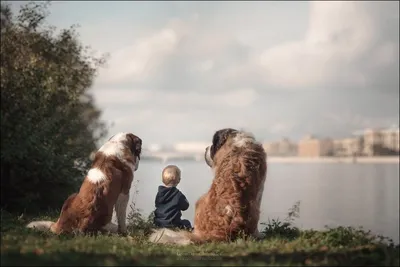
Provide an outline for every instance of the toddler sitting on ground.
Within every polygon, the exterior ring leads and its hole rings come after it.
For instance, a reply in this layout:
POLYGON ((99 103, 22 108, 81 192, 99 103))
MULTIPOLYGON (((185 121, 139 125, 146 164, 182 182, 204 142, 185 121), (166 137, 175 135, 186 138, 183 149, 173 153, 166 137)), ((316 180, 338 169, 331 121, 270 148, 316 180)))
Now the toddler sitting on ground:
POLYGON ((156 209, 154 213, 154 223, 157 227, 174 228, 185 228, 191 230, 192 228, 190 221, 181 219, 182 214, 181 211, 187 210, 189 206, 189 202, 183 193, 175 187, 179 184, 181 177, 181 171, 177 166, 173 165, 167 165, 162 172, 162 182, 165 184, 158 187, 158 192, 155 199, 155 205, 156 209))

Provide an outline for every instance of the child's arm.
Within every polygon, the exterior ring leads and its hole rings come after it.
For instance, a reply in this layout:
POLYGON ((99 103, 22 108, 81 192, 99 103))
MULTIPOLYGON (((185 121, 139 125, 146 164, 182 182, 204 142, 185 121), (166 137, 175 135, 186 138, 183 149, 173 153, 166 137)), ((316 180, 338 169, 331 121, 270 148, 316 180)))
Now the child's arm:
POLYGON ((158 196, 158 192, 155 198, 155 201, 154 201, 156 209, 158 206, 158 204, 159 200, 158 202, 159 197, 158 196))
POLYGON ((179 205, 181 210, 184 211, 188 209, 189 205, 189 203, 187 199, 184 195, 184 194, 181 193, 179 201, 179 205))

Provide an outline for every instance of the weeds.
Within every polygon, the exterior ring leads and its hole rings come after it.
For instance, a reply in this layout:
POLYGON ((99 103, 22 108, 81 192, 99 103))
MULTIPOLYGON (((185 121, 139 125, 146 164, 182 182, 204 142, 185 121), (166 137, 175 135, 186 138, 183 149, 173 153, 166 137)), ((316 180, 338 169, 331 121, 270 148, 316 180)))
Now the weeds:
POLYGON ((353 227, 346 227, 342 226, 331 228, 326 226, 324 231, 308 230, 304 230, 302 231, 294 225, 295 219, 300 217, 300 201, 298 201, 289 209, 288 214, 284 221, 277 219, 268 220, 268 223, 260 223, 266 226, 262 232, 265 236, 266 239, 282 239, 292 241, 298 239, 302 241, 307 240, 308 243, 320 244, 321 246, 330 247, 352 247, 382 244, 386 244, 391 247, 395 247, 392 239, 379 235, 375 235, 370 231, 366 231, 361 227, 357 228, 353 227))
POLYGON ((267 223, 260 223, 266 227, 261 233, 267 238, 281 238, 289 240, 292 240, 299 237, 300 233, 299 229, 293 225, 295 218, 299 218, 300 214, 300 201, 298 201, 289 209, 288 214, 284 221, 280 221, 279 219, 269 219, 267 223))
POLYGON ((135 190, 132 198, 132 203, 130 206, 130 210, 127 216, 127 227, 130 232, 134 235, 143 237, 146 236, 151 233, 152 228, 154 227, 153 222, 154 214, 154 210, 146 219, 142 214, 142 213, 141 209, 137 208, 136 205, 136 198, 139 193, 139 180, 137 179, 133 181, 137 183, 131 187, 136 189, 135 190))
POLYGON ((146 218, 143 217, 140 209, 136 208, 134 204, 130 206, 131 211, 128 213, 127 217, 127 221, 128 229, 132 234, 142 236, 146 236, 151 233, 152 229, 153 228, 154 228, 153 220, 154 216, 154 211, 146 218))

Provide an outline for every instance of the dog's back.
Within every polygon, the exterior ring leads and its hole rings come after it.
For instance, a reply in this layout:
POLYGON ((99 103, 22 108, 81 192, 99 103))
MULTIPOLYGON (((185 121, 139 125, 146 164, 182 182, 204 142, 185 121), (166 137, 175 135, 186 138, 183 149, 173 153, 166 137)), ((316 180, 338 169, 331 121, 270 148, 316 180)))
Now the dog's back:
POLYGON ((215 177, 212 185, 208 193, 197 201, 196 206, 195 229, 194 234, 201 236, 206 236, 211 240, 222 241, 235 239, 239 234, 248 235, 253 235, 257 230, 259 218, 261 200, 256 197, 263 191, 266 174, 266 161, 264 149, 258 143, 253 143, 240 148, 236 148, 227 151, 222 160, 218 162, 218 165, 215 170, 215 177))
POLYGON ((111 221, 114 206, 123 187, 124 179, 129 170, 116 156, 103 156, 100 151, 96 157, 92 168, 99 168, 106 177, 93 184, 93 177, 90 177, 90 173, 85 178, 78 193, 73 194, 64 202, 59 219, 52 227, 52 229, 57 229, 57 233, 62 230, 62 232, 69 232, 76 230, 83 232, 100 231, 105 225, 111 221))
POLYGON ((91 168, 82 183, 79 192, 71 195, 64 201, 59 218, 55 223, 46 221, 40 221, 32 222, 27 225, 28 228, 37 228, 41 230, 48 229, 57 234, 75 231, 86 232, 101 231, 108 227, 111 222, 114 206, 117 211, 118 223, 121 224, 121 230, 126 231, 125 219, 126 213, 126 207, 129 197, 129 192, 134 172, 138 167, 138 162, 140 158, 142 140, 131 133, 119 133, 112 138, 96 152, 91 168))

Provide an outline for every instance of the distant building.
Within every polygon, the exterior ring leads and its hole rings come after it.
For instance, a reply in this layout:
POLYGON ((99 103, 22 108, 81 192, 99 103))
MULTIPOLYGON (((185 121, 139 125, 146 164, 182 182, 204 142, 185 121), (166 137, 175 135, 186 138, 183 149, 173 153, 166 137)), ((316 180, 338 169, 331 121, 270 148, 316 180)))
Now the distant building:
POLYGON ((363 153, 365 156, 388 155, 399 154, 399 128, 379 129, 368 129, 364 131, 363 136, 364 142, 363 153))
POLYGON ((382 147, 383 140, 382 137, 382 133, 378 130, 370 129, 366 129, 368 130, 365 130, 363 135, 364 141, 363 154, 366 156, 370 156, 379 155, 379 148, 382 147))
POLYGON ((363 151, 363 137, 358 136, 358 137, 342 139, 333 141, 333 155, 336 156, 343 157, 358 156, 362 155, 363 151))
POLYGON ((269 156, 293 156, 297 155, 297 145, 286 138, 283 138, 282 140, 274 142, 266 143, 263 144, 263 146, 269 156))
POLYGON ((298 156, 301 157, 311 157, 332 156, 333 154, 333 141, 330 139, 318 139, 310 135, 307 136, 298 142, 298 156))
POLYGON ((387 148, 395 152, 399 153, 400 149, 399 142, 399 130, 398 126, 396 130, 396 128, 393 128, 385 129, 381 131, 382 135, 383 147, 387 148))
POLYGON ((279 154, 279 144, 276 142, 271 142, 267 143, 264 143, 263 146, 268 156, 278 156, 279 154))
POLYGON ((292 142, 288 139, 286 138, 284 138, 278 142, 280 155, 285 156, 293 156, 297 155, 297 144, 292 142))

